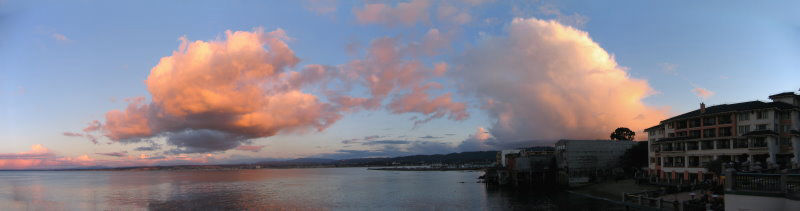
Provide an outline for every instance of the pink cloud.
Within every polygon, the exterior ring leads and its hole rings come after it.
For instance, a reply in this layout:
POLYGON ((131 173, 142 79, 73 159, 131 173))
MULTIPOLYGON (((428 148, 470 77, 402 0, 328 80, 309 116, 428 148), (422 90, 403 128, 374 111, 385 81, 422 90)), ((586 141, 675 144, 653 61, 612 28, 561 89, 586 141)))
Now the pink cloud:
POLYGON ((337 97, 332 98, 341 103, 353 106, 360 106, 367 109, 376 109, 380 107, 385 99, 389 98, 389 93, 398 93, 387 106, 392 113, 417 113, 425 115, 424 119, 416 122, 417 124, 426 122, 432 119, 448 116, 451 120, 465 120, 468 116, 465 104, 453 101, 450 92, 437 96, 430 96, 429 90, 443 88, 437 83, 429 83, 430 79, 445 74, 447 67, 447 63, 436 63, 433 68, 427 67, 420 62, 409 58, 418 55, 419 45, 413 43, 404 45, 392 38, 381 38, 373 41, 365 58, 353 61, 345 67, 346 75, 350 76, 347 80, 360 83, 367 87, 370 94, 368 98, 337 97))
POLYGON ((337 10, 337 1, 335 0, 303 0, 303 4, 306 9, 321 15, 331 14, 337 10))
POLYGON ((556 21, 532 19, 515 19, 508 28, 508 35, 489 38, 467 52, 452 75, 460 79, 462 90, 488 102, 482 106, 496 123, 490 129, 493 136, 500 140, 512 141, 537 139, 542 140, 553 140, 563 138, 603 138, 616 127, 627 127, 639 131, 655 124, 666 116, 665 110, 643 104, 642 99, 655 92, 645 80, 630 77, 625 68, 618 65, 613 56, 590 38, 588 33, 562 24, 556 21))
POLYGON ((437 9, 437 17, 439 21, 441 21, 461 25, 468 23, 472 20, 472 18, 468 11, 469 8, 465 7, 460 8, 453 5, 445 3, 441 3, 437 9))
POLYGON ((441 118, 447 114, 449 119, 456 120, 464 120, 469 116, 466 110, 466 106, 464 103, 454 102, 453 101, 450 93, 445 94, 432 98, 428 95, 427 90, 433 88, 441 88, 441 85, 432 82, 422 86, 413 88, 411 92, 406 94, 401 95, 393 99, 389 105, 390 110, 394 113, 403 113, 414 112, 421 113, 429 116, 426 119, 418 121, 417 123, 422 123, 432 120, 430 119, 441 118))
POLYGON ((81 155, 72 157, 59 155, 40 144, 31 146, 31 150, 25 152, 0 154, 0 168, 5 170, 12 169, 58 169, 79 168, 91 166, 124 167, 122 166, 140 166, 160 164, 199 164, 208 163, 216 159, 215 154, 200 154, 191 156, 182 154, 170 155, 153 155, 149 154, 129 155, 126 151, 106 153, 96 153, 98 154, 110 157, 112 159, 96 159, 86 155, 81 155))
POLYGON ((152 69, 145 83, 150 94, 150 102, 143 97, 127 99, 128 105, 125 110, 113 110, 106 113, 104 122, 93 121, 84 129, 86 137, 96 141, 93 135, 96 131, 115 142, 140 142, 155 137, 166 137, 166 144, 178 147, 167 153, 203 153, 236 149, 254 138, 269 137, 281 133, 301 133, 324 130, 341 118, 343 112, 383 108, 385 100, 392 99, 390 105, 384 106, 394 113, 417 113, 426 117, 418 123, 445 116, 453 120, 463 120, 468 117, 465 104, 454 101, 448 92, 434 97, 427 92, 443 87, 428 82, 434 77, 442 76, 448 69, 447 63, 436 63, 432 68, 413 58, 445 47, 450 42, 435 29, 429 30, 422 42, 400 43, 395 38, 381 38, 373 41, 365 57, 337 67, 311 64, 295 71, 290 70, 300 61, 286 43, 291 38, 281 29, 270 32, 256 29, 252 31, 226 31, 224 39, 208 41, 190 41, 183 36, 177 51, 161 59, 152 69), (354 85, 367 87, 368 97, 350 97, 349 92, 354 85), (327 96, 324 101, 305 91, 312 88, 327 96), (346 84, 340 87, 329 84, 346 84))
POLYGON ((392 26, 399 24, 410 26, 415 24, 418 22, 424 22, 428 21, 428 10, 430 6, 430 2, 427 0, 411 0, 413 1, 397 3, 396 7, 391 7, 391 5, 380 3, 365 4, 363 8, 354 8, 353 11, 359 23, 366 24, 380 23, 392 26))
POLYGON ((64 136, 73 137, 83 137, 84 135, 80 133, 68 132, 64 132, 62 133, 64 136))
POLYGON ((265 146, 261 146, 247 145, 243 145, 235 148, 237 150, 241 151, 258 152, 262 150, 265 146))
POLYGON ((701 87, 695 87, 692 91, 694 94, 703 99, 706 99, 714 95, 715 93, 711 91, 701 87))
POLYGON ((52 38, 58 41, 63 42, 70 42, 71 40, 69 38, 62 34, 58 33, 55 33, 51 34, 52 38))
POLYGON ((332 105, 321 102, 313 95, 299 91, 305 83, 312 83, 324 76, 326 70, 320 66, 310 66, 299 73, 287 73, 286 69, 295 66, 299 60, 285 42, 290 39, 281 28, 270 33, 258 28, 253 31, 225 31, 225 39, 208 41, 188 41, 184 36, 178 51, 159 60, 145 82, 153 100, 149 103, 143 98, 130 99, 127 109, 109 111, 103 123, 93 122, 84 131, 101 131, 103 135, 114 141, 137 142, 144 138, 159 136, 168 136, 168 143, 184 148, 189 152, 203 152, 236 148, 246 139, 272 136, 280 132, 301 132, 311 130, 323 130, 341 117, 332 105), (198 139, 199 134, 216 140, 198 139), (211 144, 223 141, 227 144, 211 144))
POLYGON ((92 159, 86 155, 75 157, 68 157, 58 156, 40 144, 32 145, 30 151, 15 153, 10 153, 0 154, 0 169, 32 169, 55 168, 75 167, 92 165, 92 159))

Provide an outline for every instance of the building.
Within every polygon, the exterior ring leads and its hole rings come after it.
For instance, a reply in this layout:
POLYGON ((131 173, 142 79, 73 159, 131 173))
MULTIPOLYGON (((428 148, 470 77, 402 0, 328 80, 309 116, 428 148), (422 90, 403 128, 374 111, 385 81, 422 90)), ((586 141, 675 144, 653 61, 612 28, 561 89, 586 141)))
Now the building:
POLYGON ((499 151, 497 155, 498 168, 486 172, 484 179, 489 182, 501 185, 531 185, 546 186, 553 185, 555 180, 555 172, 554 147, 539 146, 535 147, 499 151))
POLYGON ((772 102, 753 101, 731 104, 724 104, 707 107, 702 102, 699 109, 663 120, 657 125, 644 130, 648 133, 649 145, 649 173, 660 179, 671 182, 685 182, 700 181, 710 174, 704 165, 713 160, 734 161, 758 168, 798 168, 800 151, 800 143, 800 96, 792 92, 787 92, 769 96, 772 102))
POLYGON ((559 173, 559 179, 562 184, 573 185, 590 182, 591 178, 610 174, 612 169, 616 168, 620 157, 624 154, 626 150, 631 148, 638 142, 632 141, 591 140, 560 140, 555 145, 556 163, 559 173))
POLYGON ((502 150, 499 152, 498 153, 498 157, 497 161, 500 165, 502 167, 506 167, 508 166, 507 159, 507 155, 516 154, 517 154, 522 150, 518 149, 513 149, 509 150, 502 150))

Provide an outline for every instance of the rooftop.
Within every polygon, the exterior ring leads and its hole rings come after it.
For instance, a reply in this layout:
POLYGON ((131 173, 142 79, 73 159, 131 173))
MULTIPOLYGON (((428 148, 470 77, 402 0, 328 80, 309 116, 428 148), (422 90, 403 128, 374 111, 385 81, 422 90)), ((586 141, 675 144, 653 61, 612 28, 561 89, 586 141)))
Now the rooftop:
POLYGON ((775 97, 779 97, 792 96, 799 96, 793 92, 784 92, 782 93, 771 95, 768 97, 771 99, 775 97))
MULTIPOLYGON (((754 101, 745 102, 732 104, 724 104, 707 107, 702 114, 700 109, 699 109, 676 116, 662 121, 663 122, 680 119, 684 119, 708 115, 726 113, 730 112, 752 110, 773 108, 782 109, 797 109, 798 107, 787 103, 779 102, 770 102, 754 101)), ((781 95, 786 93, 781 93, 781 95)))

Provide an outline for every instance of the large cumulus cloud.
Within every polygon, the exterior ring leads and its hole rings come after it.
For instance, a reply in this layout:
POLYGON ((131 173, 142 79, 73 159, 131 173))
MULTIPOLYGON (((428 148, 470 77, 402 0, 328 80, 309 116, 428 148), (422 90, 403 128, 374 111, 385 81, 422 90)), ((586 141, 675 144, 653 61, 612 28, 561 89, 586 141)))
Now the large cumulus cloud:
POLYGON ((664 116, 664 112, 643 103, 642 99, 654 92, 645 80, 630 77, 625 68, 618 65, 613 56, 591 39, 588 33, 559 23, 553 20, 525 19, 517 18, 507 27, 508 35, 489 38, 467 52, 460 60, 456 71, 451 74, 461 82, 463 91, 480 99, 483 107, 494 121, 489 131, 498 141, 545 140, 554 140, 563 138, 590 139, 606 137, 614 128, 622 126, 640 130, 658 122, 664 116))
POLYGON ((313 95, 300 90, 301 86, 284 86, 288 83, 301 84, 310 79, 304 76, 318 71, 317 66, 310 66, 307 71, 291 74, 287 73, 287 69, 295 66, 299 60, 285 42, 288 38, 281 29, 270 32, 257 29, 253 31, 226 31, 224 39, 190 42, 184 37, 178 50, 163 58, 151 69, 150 74, 145 82, 151 95, 151 102, 146 102, 144 98, 131 99, 126 110, 114 110, 107 113, 105 121, 101 126, 91 125, 88 132, 99 130, 111 140, 123 142, 136 142, 155 136, 167 136, 167 144, 179 147, 172 152, 180 153, 205 152, 233 149, 253 138, 272 136, 280 132, 323 130, 341 117, 334 105, 323 102, 313 95))

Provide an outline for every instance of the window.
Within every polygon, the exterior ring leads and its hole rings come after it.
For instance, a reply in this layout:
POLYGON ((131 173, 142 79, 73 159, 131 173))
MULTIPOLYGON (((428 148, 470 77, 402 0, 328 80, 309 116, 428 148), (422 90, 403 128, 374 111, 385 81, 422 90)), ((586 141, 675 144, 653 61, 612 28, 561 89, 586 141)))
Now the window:
POLYGON ((791 117, 791 111, 786 111, 788 112, 781 112, 780 117, 781 120, 789 120, 791 117))
POLYGON ((767 130, 767 124, 759 124, 757 125, 756 126, 756 130, 767 130))
POLYGON ((685 148, 683 143, 675 143, 674 150, 675 151, 685 151, 685 148))
POLYGON ((743 112, 745 113, 739 113, 738 116, 737 120, 738 119, 740 121, 744 121, 749 120, 750 113, 748 112, 743 112))
POLYGON ((676 127, 678 129, 682 129, 687 128, 687 122, 685 121, 679 121, 675 123, 677 124, 676 127))
POLYGON ((690 129, 692 127, 700 127, 701 125, 701 120, 700 118, 696 118, 696 119, 689 120, 689 125, 690 129))
POLYGON ((718 124, 728 124, 732 123, 731 116, 729 115, 723 115, 718 117, 718 124))
POLYGON ((698 150, 699 148, 698 142, 686 142, 687 150, 698 150))
POLYGON ((667 126, 668 129, 673 129, 674 127, 674 123, 668 123, 667 126))
POLYGON ((760 111, 756 112, 756 119, 764 119, 768 117, 768 111, 760 111))
POLYGON ((714 128, 710 128, 712 129, 704 129, 703 132, 703 138, 714 137, 716 137, 716 129, 714 128))
POLYGON ((675 137, 675 133, 668 133, 668 137, 673 138, 671 137, 675 137))
POLYGON ((700 163, 699 161, 699 157, 695 156, 692 156, 688 157, 689 168, 690 167, 699 167, 700 163))
POLYGON ((711 126, 716 124, 716 117, 707 117, 703 119, 703 126, 711 126))
POLYGON ((723 128, 719 128, 718 133, 720 137, 731 136, 732 134, 731 129, 733 128, 729 127, 721 127, 723 128))
POLYGON ((663 149, 663 151, 673 151, 673 148, 672 144, 671 144, 667 143, 669 144, 664 144, 663 149))
POLYGON ((754 138, 752 141, 752 145, 750 146, 754 148, 767 147, 767 143, 764 137, 757 137, 759 138, 754 138))
POLYGON ((701 145, 701 149, 704 150, 713 150, 714 148, 714 141, 703 141, 701 145))
POLYGON ((680 131, 682 132, 678 132, 676 135, 679 137, 683 137, 687 136, 687 131, 680 131))
POLYGON ((750 125, 741 125, 743 126, 738 126, 738 134, 741 135, 745 134, 746 133, 750 132, 750 125))
POLYGON ((693 130, 688 132, 690 133, 688 134, 690 138, 700 138, 701 136, 701 131, 699 130, 693 130))
POLYGON ((792 146, 790 138, 785 138, 785 137, 780 139, 780 145, 785 146, 792 146))
POLYGON ((675 157, 674 160, 674 166, 678 167, 682 167, 686 166, 684 164, 684 159, 685 161, 684 157, 675 157))
POLYGON ((730 141, 726 139, 724 140, 717 140, 716 147, 718 149, 730 149, 730 141))
POLYGON ((747 139, 734 139, 734 143, 733 148, 746 148, 748 147, 748 143, 747 139))

